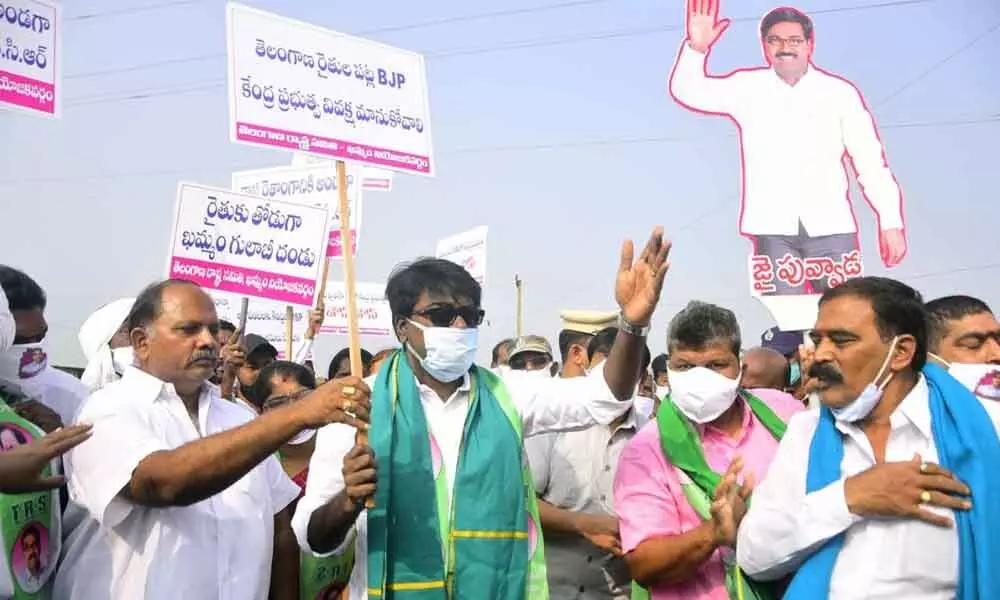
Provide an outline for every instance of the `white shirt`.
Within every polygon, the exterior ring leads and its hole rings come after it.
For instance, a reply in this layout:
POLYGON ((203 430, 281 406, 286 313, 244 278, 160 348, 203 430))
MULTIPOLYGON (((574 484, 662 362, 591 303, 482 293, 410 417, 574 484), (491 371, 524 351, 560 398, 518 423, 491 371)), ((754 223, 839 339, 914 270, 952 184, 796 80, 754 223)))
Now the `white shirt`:
MULTIPOLYGON (((588 427, 597 424, 607 425, 631 408, 631 402, 620 402, 615 398, 604 379, 603 370, 595 370, 589 376, 566 379, 534 377, 522 370, 505 373, 504 382, 523 421, 523 435, 527 437, 544 433, 588 427)), ((344 456, 354 447, 355 429, 345 425, 332 424, 319 429, 316 439, 316 447, 310 462, 305 495, 298 503, 291 525, 302 549, 311 552, 307 533, 311 514, 344 489, 342 470, 344 456)), ((429 429, 438 443, 449 486, 453 489, 464 425, 469 407, 469 377, 455 393, 444 402, 428 386, 418 385, 421 402, 429 429)), ((367 596, 367 536, 366 515, 362 513, 355 524, 357 535, 355 544, 356 562, 350 582, 351 600, 365 600, 367 596)), ((350 532, 340 547, 320 556, 339 555, 345 551, 350 532)), ((375 378, 371 378, 366 382, 371 386, 375 378)))
POLYGON ((52 597, 62 600, 178 600, 265 600, 268 593, 272 558, 274 516, 298 496, 298 487, 287 477, 275 457, 270 457, 220 494, 189 506, 157 508, 135 505, 120 494, 140 462, 153 452, 171 450, 207 436, 243 425, 253 418, 246 410, 220 398, 217 386, 205 383, 199 402, 197 430, 175 388, 136 368, 128 368, 122 378, 93 394, 84 405, 77 421, 93 423, 93 437, 65 455, 70 501, 62 522, 67 535, 52 597))
POLYGON ((16 325, 9 307, 9 302, 2 287, 0 287, 0 353, 5 352, 12 346, 16 333, 16 325))
POLYGON ((670 90, 676 100, 694 111, 725 115, 736 121, 740 132, 743 166, 743 204, 741 233, 752 235, 797 235, 800 222, 810 236, 853 233, 857 230, 849 195, 849 179, 843 159, 846 150, 852 160, 863 191, 877 215, 881 230, 903 228, 901 192, 887 164, 874 122, 859 91, 850 82, 810 66, 804 77, 793 86, 787 85, 771 68, 743 69, 721 77, 707 75, 706 57, 684 43, 670 78, 670 90))
MULTIPOLYGON (((819 419, 819 411, 806 411, 792 417, 767 476, 754 494, 750 509, 739 529, 736 559, 749 576, 764 580, 777 579, 793 572, 825 541, 846 530, 846 537, 832 573, 830 597, 839 600, 867 599, 951 600, 955 597, 958 575, 958 537, 955 528, 941 528, 916 519, 867 519, 849 512, 844 493, 844 480, 876 465, 870 442, 858 426, 837 423, 837 428, 845 435, 841 479, 818 492, 804 493, 810 444, 819 419)), ((891 416, 891 429, 884 459, 888 462, 909 461, 918 452, 925 462, 940 461, 932 436, 928 389, 923 376, 891 416)), ((1000 402, 982 402, 1000 435, 1000 402)), ((926 506, 937 514, 950 515, 952 511, 926 506)))
POLYGON ((47 365, 35 375, 27 378, 0 377, 3 386, 38 401, 58 414, 64 426, 72 424, 78 411, 90 393, 89 389, 78 379, 69 374, 47 365))

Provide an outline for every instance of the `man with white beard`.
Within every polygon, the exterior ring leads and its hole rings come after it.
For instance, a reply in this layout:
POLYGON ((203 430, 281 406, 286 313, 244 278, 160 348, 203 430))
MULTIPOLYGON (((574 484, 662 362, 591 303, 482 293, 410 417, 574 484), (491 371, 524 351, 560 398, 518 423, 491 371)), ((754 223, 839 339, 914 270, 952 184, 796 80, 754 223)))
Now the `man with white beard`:
POLYGON ((90 392, 79 380, 50 366, 45 341, 49 329, 44 314, 47 303, 46 294, 38 283, 22 271, 0 264, 0 284, 8 299, 15 324, 15 334, 12 346, 0 355, 0 385, 37 400, 57 413, 65 426, 72 423, 76 412, 90 392))

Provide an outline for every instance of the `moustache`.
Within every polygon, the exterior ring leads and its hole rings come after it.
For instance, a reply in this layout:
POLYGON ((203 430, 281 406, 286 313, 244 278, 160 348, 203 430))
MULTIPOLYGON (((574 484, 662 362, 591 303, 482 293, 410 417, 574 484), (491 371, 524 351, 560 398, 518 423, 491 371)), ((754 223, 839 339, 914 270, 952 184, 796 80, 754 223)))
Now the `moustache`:
POLYGON ((193 354, 190 359, 188 364, 191 365, 196 362, 205 361, 210 361, 214 363, 217 361, 218 357, 217 353, 214 351, 200 351, 193 354))
POLYGON ((840 384, 844 383, 843 376, 834 366, 828 363, 813 364, 808 372, 808 376, 816 379, 824 383, 833 384, 840 384))

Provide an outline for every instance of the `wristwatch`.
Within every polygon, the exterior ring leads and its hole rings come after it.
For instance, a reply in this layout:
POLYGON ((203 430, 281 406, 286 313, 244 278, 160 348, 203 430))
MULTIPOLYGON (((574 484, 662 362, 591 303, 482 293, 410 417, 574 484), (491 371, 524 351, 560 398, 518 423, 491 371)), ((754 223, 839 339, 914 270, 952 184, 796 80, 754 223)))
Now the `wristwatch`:
POLYGON ((618 323, 618 329, 628 334, 637 337, 646 338, 650 330, 650 325, 641 326, 637 326, 630 323, 626 320, 623 314, 619 314, 618 323))

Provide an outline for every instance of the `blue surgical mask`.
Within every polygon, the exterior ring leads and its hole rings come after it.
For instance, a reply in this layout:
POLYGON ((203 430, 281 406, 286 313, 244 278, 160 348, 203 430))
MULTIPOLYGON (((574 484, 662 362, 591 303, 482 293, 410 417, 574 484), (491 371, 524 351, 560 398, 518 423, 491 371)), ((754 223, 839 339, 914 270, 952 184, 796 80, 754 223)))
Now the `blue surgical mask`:
POLYGON ((877 383, 888 367, 897 343, 898 337, 892 340, 886 357, 873 382, 868 384, 856 400, 846 406, 838 408, 830 408, 837 421, 844 423, 855 423, 867 417, 879 402, 885 389, 892 377, 893 373, 880 384, 877 383))
POLYGON ((794 362, 790 364, 789 373, 789 385, 794 386, 798 384, 800 380, 801 376, 801 367, 798 362, 794 362))
POLYGON ((408 342, 406 348, 419 362, 425 371, 436 380, 445 383, 453 382, 463 377, 469 370, 474 362, 478 344, 478 329, 470 328, 435 327, 425 326, 411 320, 408 322, 423 332, 425 352, 426 356, 420 357, 408 342))

